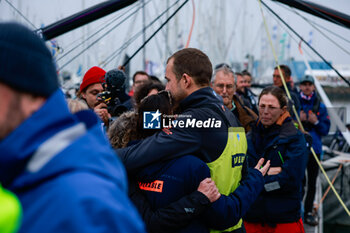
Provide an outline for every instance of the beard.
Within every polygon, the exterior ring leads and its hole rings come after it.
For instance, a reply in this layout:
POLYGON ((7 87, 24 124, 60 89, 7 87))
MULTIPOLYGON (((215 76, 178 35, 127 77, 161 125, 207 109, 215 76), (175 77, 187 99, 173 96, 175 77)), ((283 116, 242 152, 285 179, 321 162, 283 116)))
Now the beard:
POLYGON ((0 122, 0 141, 1 141, 5 138, 21 124, 26 118, 25 114, 21 106, 21 103, 22 95, 13 95, 10 101, 9 107, 10 106, 11 106, 10 110, 9 108, 3 122, 0 122))

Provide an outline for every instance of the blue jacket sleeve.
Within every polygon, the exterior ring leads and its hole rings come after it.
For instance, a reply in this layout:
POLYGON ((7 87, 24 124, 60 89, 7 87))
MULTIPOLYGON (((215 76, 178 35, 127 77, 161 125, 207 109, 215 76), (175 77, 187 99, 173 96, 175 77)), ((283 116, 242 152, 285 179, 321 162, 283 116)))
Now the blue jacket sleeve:
POLYGON ((202 213, 210 206, 210 202, 208 198, 203 194, 201 192, 195 191, 192 193, 183 197, 177 201, 172 203, 165 207, 154 210, 152 209, 145 196, 139 191, 134 193, 130 197, 137 208, 143 219, 146 225, 148 232, 170 232, 174 230, 178 230, 187 226, 191 221, 202 213), (186 209, 190 209, 193 211, 186 211, 186 209))
POLYGON ((129 147, 118 149, 116 149, 116 152, 122 161, 128 172, 132 174, 136 172, 140 168, 151 164, 159 161, 166 160, 179 157, 184 155, 193 154, 193 152, 199 150, 201 143, 201 135, 199 131, 186 129, 185 128, 179 129, 174 128, 169 134, 163 131, 155 134, 139 142, 139 143, 129 147))
POLYGON ((250 168, 248 175, 245 180, 243 180, 238 188, 234 192, 227 196, 223 195, 216 201, 212 204, 210 208, 204 213, 204 220, 208 227, 211 228, 221 230, 226 229, 233 226, 237 224, 239 220, 243 217, 263 189, 264 179, 260 171, 256 169, 250 168))
POLYGON ((277 189, 282 189, 285 191, 292 189, 298 188, 302 179, 303 179, 306 166, 306 162, 305 157, 307 155, 306 148, 306 144, 304 136, 300 133, 299 133, 286 143, 287 149, 284 155, 283 154, 284 162, 282 166, 282 172, 276 175, 265 175, 265 191, 273 191, 277 189))
POLYGON ((186 180, 184 190, 188 195, 184 196, 178 200, 164 207, 153 210, 147 198, 140 190, 137 186, 137 182, 133 181, 129 182, 130 184, 129 195, 145 222, 148 232, 169 232, 181 229, 189 225, 192 221, 206 210, 210 205, 209 199, 202 193, 197 190, 200 182, 206 178, 210 177, 210 171, 207 165, 197 158, 186 160, 187 164, 183 164, 185 171, 188 179, 186 180))
POLYGON ((319 122, 314 128, 315 130, 319 135, 324 136, 328 135, 328 134, 330 127, 330 122, 328 113, 326 108, 324 104, 322 102, 320 105, 319 111, 319 115, 317 115, 317 117, 319 122))

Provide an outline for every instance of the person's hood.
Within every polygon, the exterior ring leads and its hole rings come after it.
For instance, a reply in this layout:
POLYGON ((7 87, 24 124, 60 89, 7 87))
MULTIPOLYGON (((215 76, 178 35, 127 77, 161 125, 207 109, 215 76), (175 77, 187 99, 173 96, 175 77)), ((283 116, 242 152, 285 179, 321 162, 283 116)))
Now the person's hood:
MULTIPOLYGON (((90 110, 79 112, 74 115, 70 113, 63 95, 62 91, 57 91, 52 95, 40 109, 27 119, 10 134, 4 140, 0 141, 0 182, 10 190, 25 189, 39 184, 66 172, 77 170, 84 170, 100 174, 116 181, 121 180, 121 176, 125 176, 124 170, 118 162, 115 154, 111 148, 102 129, 100 119, 90 110)), ((126 190, 125 184, 120 184, 123 189, 126 190)))

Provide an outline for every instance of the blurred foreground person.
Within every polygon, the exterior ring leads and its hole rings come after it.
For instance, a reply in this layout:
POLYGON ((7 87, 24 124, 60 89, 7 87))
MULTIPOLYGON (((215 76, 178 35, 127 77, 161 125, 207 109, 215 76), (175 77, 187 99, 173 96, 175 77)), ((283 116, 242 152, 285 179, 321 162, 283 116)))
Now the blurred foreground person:
POLYGON ((22 210, 20 203, 17 197, 12 193, 4 189, 3 189, 0 184, 0 207, 1 205, 0 212, 0 232, 5 233, 12 233, 16 232, 19 228, 21 222, 22 210))
POLYGON ((144 232, 144 227, 135 209, 126 195, 127 185, 124 168, 114 154, 100 128, 101 123, 96 115, 91 111, 82 111, 74 115, 69 112, 63 93, 59 89, 55 66, 50 53, 41 39, 30 30, 16 23, 0 23, 0 142, 0 183, 7 189, 16 194, 20 201, 23 209, 23 218, 19 232, 33 233, 46 232, 144 232))

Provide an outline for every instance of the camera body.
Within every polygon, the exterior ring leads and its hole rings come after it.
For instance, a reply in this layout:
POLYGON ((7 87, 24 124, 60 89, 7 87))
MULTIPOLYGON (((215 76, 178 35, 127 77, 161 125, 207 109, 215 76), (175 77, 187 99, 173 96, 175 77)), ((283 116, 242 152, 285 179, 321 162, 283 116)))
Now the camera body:
POLYGON ((122 114, 124 112, 128 110, 128 108, 122 104, 121 100, 120 100, 123 95, 127 95, 125 93, 125 84, 126 76, 124 72, 120 70, 116 69, 115 69, 108 71, 105 75, 105 83, 103 84, 104 92, 98 94, 96 98, 99 102, 103 102, 107 104, 107 108, 112 117, 118 116, 122 114))

